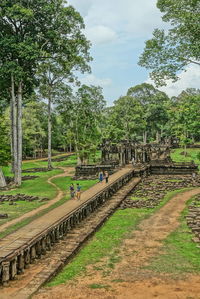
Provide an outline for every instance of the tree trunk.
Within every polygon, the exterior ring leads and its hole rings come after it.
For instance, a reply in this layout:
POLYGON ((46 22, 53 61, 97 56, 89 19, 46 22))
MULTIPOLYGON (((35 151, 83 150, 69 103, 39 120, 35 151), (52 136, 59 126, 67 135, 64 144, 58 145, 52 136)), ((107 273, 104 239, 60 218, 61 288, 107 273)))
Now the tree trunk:
POLYGON ((187 151, 187 145, 185 143, 184 148, 184 157, 186 157, 187 151))
POLYGON ((51 109, 51 96, 49 93, 48 104, 48 170, 51 170, 52 168, 52 163, 51 159, 52 157, 51 148, 52 140, 51 142, 52 136, 52 126, 51 109))
POLYGON ((70 141, 69 148, 70 154, 72 151, 72 143, 70 141))
POLYGON ((3 173, 2 169, 0 167, 0 188, 5 187, 6 187, 6 183, 3 173))
POLYGON ((143 142, 145 146, 147 142, 147 132, 146 129, 143 133, 143 142))
MULTIPOLYGON (((10 109, 10 124, 11 128, 10 133, 10 138, 11 154, 11 172, 14 173, 14 155, 13 148, 14 150, 13 137, 13 100, 11 100, 15 98, 12 96, 12 92, 11 90, 11 94, 10 109)), ((11 89, 12 91, 12 86, 11 89)))
POLYGON ((160 143, 160 134, 158 130, 156 132, 156 142, 159 143, 160 143))
POLYGON ((21 182, 22 164, 22 83, 20 80, 18 88, 17 103, 17 150, 18 148, 17 157, 18 155, 17 164, 17 185, 21 186, 21 182))
POLYGON ((12 159, 13 163, 14 181, 16 185, 17 183, 17 176, 18 158, 18 154, 17 135, 17 108, 16 104, 15 88, 14 77, 15 76, 11 75, 11 99, 12 113, 11 117, 12 117, 11 121, 12 129, 11 127, 12 135, 12 151, 13 155, 12 159))

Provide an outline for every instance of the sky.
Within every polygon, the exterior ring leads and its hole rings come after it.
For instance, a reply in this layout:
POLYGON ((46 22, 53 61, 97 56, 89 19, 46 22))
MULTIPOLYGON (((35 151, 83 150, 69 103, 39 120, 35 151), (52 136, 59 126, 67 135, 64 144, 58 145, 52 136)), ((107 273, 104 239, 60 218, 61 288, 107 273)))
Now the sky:
MULTIPOLYGON (((103 87, 104 96, 109 106, 121 96, 126 95, 128 89, 133 86, 146 82, 152 84, 146 69, 137 65, 139 57, 143 51, 145 45, 145 41, 152 37, 152 33, 155 28, 166 28, 166 24, 162 22, 160 11, 156 7, 156 0, 68 0, 69 4, 75 7, 78 12, 82 15, 86 27, 84 31, 87 39, 91 41, 92 45, 90 52, 93 59, 91 64, 92 74, 85 74, 80 77, 82 83, 88 85, 98 85, 103 87)), ((166 92, 170 97, 180 94, 182 90, 190 87, 199 88, 200 72, 199 66, 195 65, 190 65, 187 69, 180 74, 180 80, 175 83, 168 82, 168 86, 159 89, 166 92)))

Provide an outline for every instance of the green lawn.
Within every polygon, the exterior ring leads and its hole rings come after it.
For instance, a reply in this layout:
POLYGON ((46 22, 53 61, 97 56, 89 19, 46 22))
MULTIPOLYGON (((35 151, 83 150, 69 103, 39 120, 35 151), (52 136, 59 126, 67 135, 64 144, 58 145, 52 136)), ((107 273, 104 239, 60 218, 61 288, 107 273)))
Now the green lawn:
MULTIPOLYGON (((20 193, 28 195, 37 196, 40 198, 46 198, 53 199, 57 193, 57 189, 53 186, 48 183, 47 180, 52 177, 63 172, 63 169, 54 169, 47 172, 27 173, 23 173, 23 175, 35 175, 39 177, 33 180, 23 181, 21 186, 13 190, 7 191, 0 191, 0 194, 4 194, 15 195, 20 193)), ((37 208, 46 203, 47 202, 41 202, 38 200, 33 202, 23 201, 18 201, 16 205, 10 205, 7 203, 0 205, 0 213, 8 213, 9 218, 0 220, 0 225, 1 225, 26 213, 37 208)), ((66 191, 64 194, 64 198, 60 200, 57 204, 52 206, 51 209, 55 208, 57 206, 62 204, 69 199, 69 185, 73 182, 75 186, 79 182, 81 186, 83 191, 89 188, 95 184, 98 180, 91 180, 73 181, 71 177, 59 177, 52 180, 62 191, 66 191)), ((58 162, 53 162, 53 167, 66 166, 73 166, 76 162, 76 156, 74 155, 68 158, 64 161, 58 162)), ((38 167, 46 167, 48 162, 40 161, 36 161, 26 162, 26 160, 23 164, 23 169, 33 168, 38 167)), ((31 221, 32 217, 28 220, 26 220, 19 224, 13 226, 6 231, 0 237, 4 236, 11 231, 24 225, 31 221)), ((4 172, 7 175, 11 175, 9 167, 4 167, 4 172)), ((47 208, 46 212, 50 210, 47 208)), ((37 217, 40 215, 42 214, 38 214, 37 217)))
POLYGON ((200 161, 197 157, 197 156, 200 152, 200 149, 193 149, 191 148, 187 149, 188 156, 181 155, 182 152, 183 154, 183 149, 181 148, 176 149, 172 150, 171 155, 172 160, 176 162, 189 162, 193 160, 199 167, 200 169, 200 161))
POLYGON ((59 169, 56 169, 51 171, 45 172, 40 172, 32 174, 30 175, 34 175, 39 176, 39 177, 33 180, 31 180, 23 181, 21 186, 18 188, 16 188, 12 191, 0 191, 0 194, 9 194, 14 195, 19 193, 36 196, 43 197, 47 197, 50 199, 54 198, 57 192, 54 186, 51 185, 47 183, 48 178, 63 172, 63 171, 59 169))
MULTIPOLYGON (((60 166, 63 167, 76 166, 77 162, 77 158, 76 155, 74 155, 67 157, 66 160, 58 162, 52 162, 53 169, 60 166)), ((25 170, 31 168, 47 168, 48 162, 46 161, 23 161, 22 166, 22 170, 25 170)), ((13 174, 11 172, 10 166, 6 166, 2 167, 4 175, 7 176, 13 176, 13 174)), ((24 173, 24 171, 22 175, 33 175, 33 173, 24 173)), ((54 157, 52 158, 58 158, 61 156, 59 155, 54 157)))
MULTIPOLYGON (((185 217, 188 212, 187 206, 182 213, 180 217, 180 226, 166 238, 163 242, 163 246, 160 252, 160 254, 153 258, 150 263, 146 268, 157 273, 167 273, 173 276, 178 276, 183 275, 186 273, 200 273, 200 250, 195 243, 191 241, 192 236, 190 227, 188 228, 185 217)), ((193 199, 190 199, 187 204, 188 205, 193 199)))
POLYGON ((51 181, 53 182, 63 191, 69 192, 69 187, 71 183, 73 183, 75 188, 76 188, 76 184, 79 183, 81 187, 81 190, 84 191, 91 187, 99 181, 97 180, 74 180, 70 177, 59 177, 61 178, 56 178, 51 181))
POLYGON ((118 261, 120 261, 120 256, 118 248, 122 242, 124 238, 126 238, 130 232, 136 229, 138 225, 142 220, 151 215, 167 202, 169 200, 178 193, 189 189, 183 189, 170 192, 165 196, 162 202, 159 206, 152 210, 143 208, 141 209, 131 209, 119 210, 112 215, 109 219, 103 226, 87 244, 78 254, 72 261, 71 263, 64 267, 64 269, 51 281, 46 286, 53 286, 65 283, 70 280, 75 278, 76 276, 84 273, 88 265, 93 264, 94 269, 98 270, 102 270, 104 275, 108 275, 118 261), (104 258, 106 258, 106 262, 99 267, 95 264, 101 261, 104 258))

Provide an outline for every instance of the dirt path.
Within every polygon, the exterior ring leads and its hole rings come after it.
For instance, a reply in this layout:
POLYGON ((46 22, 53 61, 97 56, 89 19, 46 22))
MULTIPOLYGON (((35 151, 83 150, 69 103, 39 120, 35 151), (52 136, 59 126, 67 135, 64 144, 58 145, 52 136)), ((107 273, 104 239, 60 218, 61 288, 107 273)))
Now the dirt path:
POLYGON ((106 277, 92 267, 87 268, 87 274, 68 284, 55 287, 48 290, 44 289, 37 295, 32 298, 37 299, 49 298, 54 299, 59 298, 93 299, 97 298, 106 299, 112 299, 116 298, 123 299, 150 299, 154 298, 165 299, 200 299, 200 276, 194 276, 188 275, 187 279, 174 280, 166 275, 160 277, 151 275, 140 267, 145 265, 151 257, 157 254, 162 245, 162 241, 173 231, 178 227, 179 223, 178 218, 181 212, 184 208, 187 200, 200 192, 200 188, 195 189, 179 194, 172 198, 169 202, 153 215, 149 218, 141 222, 137 230, 130 234, 128 239, 124 240, 123 244, 120 250, 120 255, 122 259, 110 275, 106 277), (92 284, 101 285, 106 287, 93 289, 89 286, 92 284))
POLYGON ((0 232, 2 232, 10 226, 22 221, 37 214, 38 213, 51 206, 55 203, 63 198, 65 194, 64 193, 57 185, 52 182, 55 178, 62 177, 70 176, 74 174, 75 168, 73 167, 65 167, 67 168, 61 167, 57 167, 63 170, 64 172, 62 173, 49 178, 47 181, 50 184, 57 190, 57 194, 56 195, 53 199, 49 201, 45 204, 29 212, 24 214, 21 216, 17 218, 7 222, 4 224, 0 226, 0 232))
MULTIPOLYGON (((44 161, 44 162, 48 161, 48 158, 42 157, 44 158, 39 158, 27 160, 23 160, 23 163, 35 162, 40 161, 44 161)), ((51 159, 54 159, 58 157, 67 156, 69 156, 73 154, 74 153, 70 152, 68 153, 59 154, 51 157, 53 158, 51 159)))

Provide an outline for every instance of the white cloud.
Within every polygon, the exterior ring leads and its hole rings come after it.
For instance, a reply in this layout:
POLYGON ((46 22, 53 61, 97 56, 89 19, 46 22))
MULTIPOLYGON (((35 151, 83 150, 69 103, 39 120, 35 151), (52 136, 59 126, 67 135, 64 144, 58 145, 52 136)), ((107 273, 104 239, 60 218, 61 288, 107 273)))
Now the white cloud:
MULTIPOLYGON (((170 97, 179 95, 182 91, 188 88, 198 88, 200 79, 200 67, 197 65, 192 64, 186 68, 186 71, 182 71, 179 75, 179 79, 180 78, 177 82, 173 83, 170 81, 166 84, 168 85, 160 88, 159 89, 167 93, 170 97)), ((147 82, 152 84, 152 80, 148 78, 147 82)))
POLYGON ((86 25, 86 30, 89 31, 96 27, 105 27, 113 32, 121 33, 121 37, 125 38, 129 35, 133 33, 134 37, 149 36, 154 28, 158 25, 160 27, 162 23, 161 19, 161 15, 158 9, 156 9, 156 4, 157 0, 91 0, 69 0, 69 3, 75 7, 84 16, 84 20, 86 25))
POLYGON ((92 74, 86 76, 81 79, 82 84, 90 85, 94 85, 104 87, 111 86, 112 84, 112 80, 109 78, 98 78, 92 74))
POLYGON ((87 29, 86 27, 85 33, 87 37, 94 45, 107 43, 110 42, 117 40, 117 36, 116 32, 111 29, 108 27, 100 25, 92 27, 91 27, 87 29))
MULTIPOLYGON (((154 28, 167 28, 167 24, 162 22, 160 10, 156 7, 157 0, 68 0, 68 3, 76 8, 84 18, 84 22, 86 26, 85 33, 87 37, 92 43, 91 53, 94 59, 91 64, 94 75, 85 76, 82 83, 104 86, 105 97, 113 101, 126 91, 129 87, 146 81, 148 74, 146 69, 142 68, 137 65, 139 55, 142 53, 145 46, 145 40, 150 39, 154 28)), ((197 88, 199 85, 200 71, 197 66, 190 66, 187 71, 180 74, 181 79, 176 83, 169 82, 167 86, 161 89, 171 96, 179 94, 183 89, 190 87, 197 88)))

